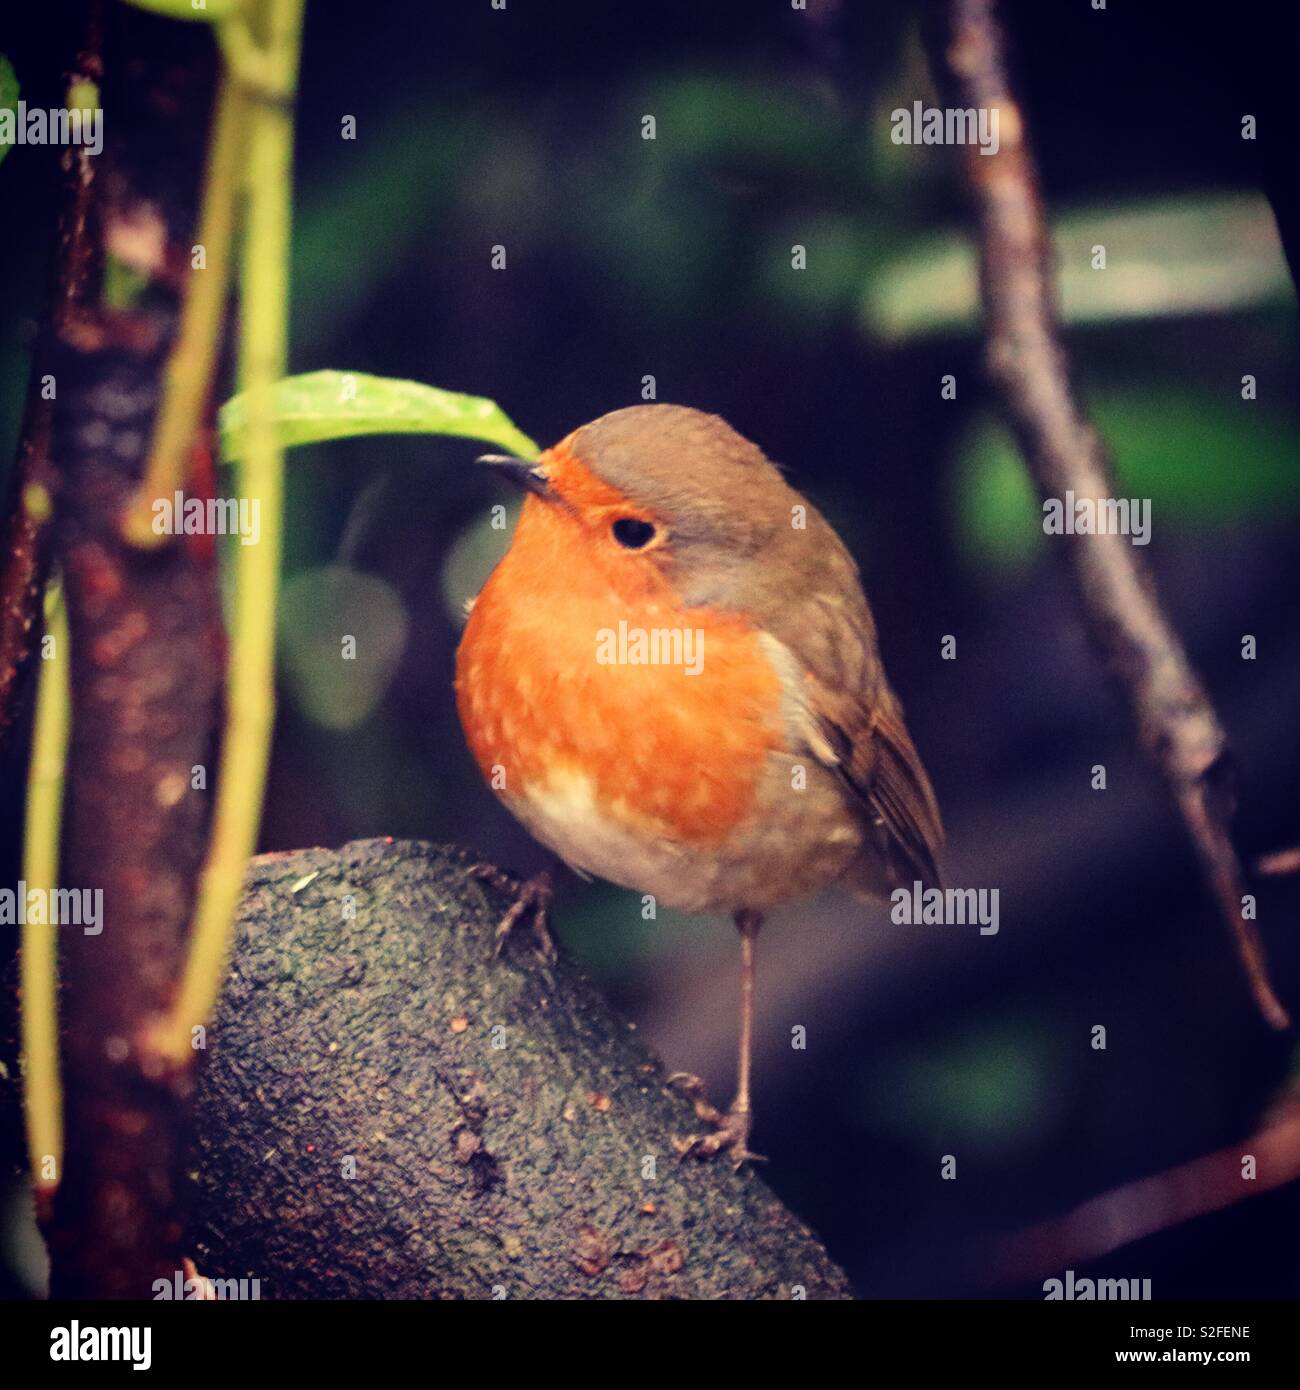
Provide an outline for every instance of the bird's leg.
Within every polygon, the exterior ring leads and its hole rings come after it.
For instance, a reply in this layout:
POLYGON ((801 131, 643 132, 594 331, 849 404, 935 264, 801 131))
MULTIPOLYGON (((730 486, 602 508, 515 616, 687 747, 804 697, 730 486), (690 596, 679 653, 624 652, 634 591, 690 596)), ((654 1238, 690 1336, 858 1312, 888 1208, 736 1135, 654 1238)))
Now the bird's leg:
POLYGON ((491 885, 514 900, 499 922, 494 937, 493 956, 499 956, 512 931, 524 917, 528 916, 538 952, 548 962, 554 962, 557 957, 556 949, 548 928, 549 911, 554 895, 554 877, 550 867, 525 880, 520 880, 491 864, 479 863, 468 867, 468 875, 491 885))
POLYGON ((734 921, 741 940, 741 998, 737 1092, 728 1111, 721 1112, 707 1100, 701 1079, 680 1072, 668 1080, 692 1099, 697 1117, 714 1127, 712 1133, 674 1142, 682 1157, 692 1154, 701 1158, 710 1158, 725 1150, 737 1168, 747 1161, 761 1160, 762 1156, 749 1151, 748 1141, 752 1124, 751 1084, 754 1008, 755 944, 762 921, 761 913, 743 908, 736 912, 734 921))
POLYGON ((735 924, 741 938, 741 1007, 738 1064, 738 1089, 731 1108, 733 1113, 743 1116, 744 1138, 747 1139, 752 1119, 751 1088, 754 1012, 755 966, 755 946, 762 919, 761 913, 742 910, 735 915, 735 924))

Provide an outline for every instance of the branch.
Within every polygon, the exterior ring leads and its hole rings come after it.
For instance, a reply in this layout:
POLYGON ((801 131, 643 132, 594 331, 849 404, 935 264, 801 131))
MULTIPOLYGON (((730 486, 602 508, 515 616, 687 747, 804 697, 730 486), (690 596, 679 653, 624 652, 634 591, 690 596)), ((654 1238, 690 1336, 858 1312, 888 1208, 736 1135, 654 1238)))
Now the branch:
MULTIPOLYGON (((1116 491, 1105 449, 1074 396, 1060 335, 1044 213, 1028 149, 1023 117, 1007 83, 1003 34, 992 0, 950 0, 947 60, 962 107, 999 109, 1000 149, 991 157, 968 145, 966 163, 981 222, 981 275, 989 369, 1002 394, 1030 470, 1044 498, 1109 498, 1116 491)), ((1263 949, 1254 922, 1243 917, 1244 874, 1230 835, 1229 755, 1226 736, 1178 638, 1160 609, 1151 575, 1128 538, 1118 533, 1070 536, 1070 559, 1093 640, 1125 689, 1142 750, 1161 775, 1195 849, 1205 880, 1234 941, 1257 1005, 1271 1027, 1287 1028, 1290 1020, 1269 982, 1263 949)))
POLYGON ((1066 1267, 1085 1264, 1128 1244, 1275 1189, 1300 1178, 1300 1114, 1293 1099, 1281 1106, 1276 1122, 1239 1143, 1118 1188, 1087 1201, 1064 1216, 1040 1223, 1003 1243, 992 1274, 995 1280, 1017 1283, 1040 1278, 1066 1267), (1254 1157, 1256 1177, 1243 1177, 1243 1158, 1254 1157))
POLYGON ((545 966, 523 933, 493 960, 493 930, 507 902, 466 873, 471 857, 427 845, 376 840, 259 858, 250 867, 231 974, 210 1031, 198 1097, 192 1254, 208 1277, 260 1279, 263 1298, 833 1298, 850 1296, 846 1280, 811 1234, 751 1171, 678 1158, 671 1143, 696 1124, 690 1103, 664 1088, 660 1065, 568 960, 545 966))
MULTIPOLYGON (((34 352, 17 460, 9 490, 3 565, 0 569, 0 740, 17 720, 17 687, 29 662, 48 565, 46 534, 51 509, 48 455, 52 403, 45 395, 41 382, 49 367, 43 341, 34 352)), ((49 317, 58 333, 66 329, 97 289, 101 269, 99 241, 90 233, 92 200, 95 184, 95 159, 83 145, 69 148, 62 157, 63 189, 55 253, 52 258, 49 317)), ((84 40, 63 82, 69 107, 83 104, 79 93, 96 88, 102 73, 99 4, 89 5, 84 40)))
POLYGON ((187 31, 116 5, 106 18, 103 105, 111 112, 89 220, 100 249, 134 270, 149 292, 132 296, 126 276, 111 304, 82 303, 55 325, 50 365, 58 384, 51 419, 50 457, 57 491, 54 536, 71 633, 71 722, 61 886, 79 895, 103 893, 97 933, 76 925, 46 929, 60 932, 65 1156, 48 1235, 55 1297, 126 1297, 179 1260, 184 1122, 193 1073, 166 1075, 147 1043, 149 1030, 172 1000, 203 855, 209 798, 194 783, 193 768, 208 764, 218 710, 222 636, 215 566, 202 547, 184 542, 147 554, 124 542, 117 522, 143 471, 177 314, 175 267, 188 262, 215 47, 206 31, 187 31))
POLYGON ((33 400, 28 405, 13 483, 0 572, 0 738, 17 719, 16 687, 29 661, 44 578, 45 563, 42 536, 44 521, 39 504, 49 496, 37 479, 43 475, 47 447, 48 403, 33 400))

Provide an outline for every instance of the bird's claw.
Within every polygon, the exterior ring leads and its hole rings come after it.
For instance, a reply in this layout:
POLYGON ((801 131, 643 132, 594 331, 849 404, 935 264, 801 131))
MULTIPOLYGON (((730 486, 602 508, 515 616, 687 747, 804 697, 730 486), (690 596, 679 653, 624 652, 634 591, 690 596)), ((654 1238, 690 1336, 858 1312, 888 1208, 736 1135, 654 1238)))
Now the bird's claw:
POLYGON ((537 951, 549 965, 557 960, 557 951, 548 927, 549 910, 554 896, 554 886, 550 870, 545 870, 526 880, 520 880, 491 864, 473 864, 467 871, 468 875, 489 884, 512 898, 512 903, 495 928, 492 958, 499 957, 511 933, 524 918, 528 916, 537 951))
POLYGON ((708 1100, 702 1080, 693 1074, 680 1072, 667 1077, 666 1084, 691 1099, 697 1118, 713 1127, 709 1133, 691 1135, 683 1139, 673 1138, 672 1143, 681 1161, 690 1156, 704 1161, 725 1153, 737 1171, 747 1162, 767 1162, 765 1156, 755 1153, 747 1147, 752 1123, 752 1111, 747 1107, 739 1108, 734 1105, 727 1111, 721 1111, 708 1100))

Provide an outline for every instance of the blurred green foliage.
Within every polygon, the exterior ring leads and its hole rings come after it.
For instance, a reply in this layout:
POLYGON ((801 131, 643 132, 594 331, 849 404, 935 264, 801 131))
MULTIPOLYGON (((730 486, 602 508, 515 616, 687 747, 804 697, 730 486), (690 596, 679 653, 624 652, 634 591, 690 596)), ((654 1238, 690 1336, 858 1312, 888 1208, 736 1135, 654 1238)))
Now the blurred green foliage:
POLYGON ((301 570, 286 583, 278 607, 281 677, 302 713, 323 728, 335 731, 352 729, 364 721, 382 700, 397 670, 407 638, 408 622, 404 603, 390 583, 341 564, 301 570))
MULTIPOLYGON (((1189 392, 1172 381, 1140 387, 1114 385, 1088 391, 1089 414, 1110 447, 1121 495, 1151 499, 1156 538, 1164 525, 1222 525, 1248 521, 1263 525, 1284 524, 1300 513, 1300 476, 1296 470, 1294 433, 1285 415, 1257 401, 1217 399, 1189 392)), ((960 441, 953 475, 951 518, 962 549, 975 576, 1022 571, 1045 547, 1041 506, 1010 433, 1002 423, 985 414, 976 419, 960 441)))
POLYGON ((1051 1078, 1061 1074, 1061 1059, 1053 1056, 1047 1032, 1025 1023, 989 1019, 958 1036, 930 1038, 924 1051, 904 1050, 884 1059, 860 1093, 860 1112, 873 1129, 903 1135, 920 1147, 964 1144, 974 1151, 995 1155, 1017 1145, 1032 1144, 1053 1118, 1060 1101, 1051 1090, 1051 1078))
MULTIPOLYGON (((1109 323, 1293 303, 1294 293, 1267 201, 1261 195, 1203 193, 1188 197, 1148 200, 1121 208, 1085 206, 1054 216, 1052 235, 1060 309, 1065 323, 1109 323), (1105 268, 1094 268, 1094 247, 1105 249, 1105 268)), ((862 305, 865 326, 889 341, 948 332, 975 332, 979 324, 978 277, 974 244, 966 234, 951 231, 927 235, 888 262, 867 286, 862 305)))
MULTIPOLYGON (((21 88, 12 64, 4 54, 0 52, 0 109, 16 110, 21 88)), ((0 162, 4 161, 12 146, 6 143, 0 143, 0 162)))

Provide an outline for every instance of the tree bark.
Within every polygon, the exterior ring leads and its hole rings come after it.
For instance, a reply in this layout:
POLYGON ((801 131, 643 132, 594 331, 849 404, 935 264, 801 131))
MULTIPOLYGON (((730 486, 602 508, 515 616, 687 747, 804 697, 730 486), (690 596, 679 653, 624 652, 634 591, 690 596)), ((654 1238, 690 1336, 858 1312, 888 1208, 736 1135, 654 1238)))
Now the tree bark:
POLYGON ((493 933, 507 900, 467 874, 472 861, 461 852, 416 843, 375 840, 255 859, 250 873, 233 969, 207 1043, 197 1103, 191 1252, 205 1277, 258 1279, 262 1298, 844 1298, 848 1282, 809 1230, 778 1202, 754 1171, 678 1157, 672 1143, 697 1125, 690 1104, 664 1087, 661 1066, 566 958, 548 967, 521 930, 494 960, 493 933))
POLYGON ((55 490, 55 557, 62 572, 71 639, 71 716, 62 872, 63 887, 103 895, 99 932, 61 928, 60 952, 64 1159, 48 1231, 55 1297, 144 1298, 155 1278, 174 1269, 181 1255, 184 1136, 192 1075, 166 1071, 150 1041, 151 1030, 170 1004, 181 967, 205 845, 210 792, 195 785, 193 768, 210 764, 219 707, 223 646, 215 560, 208 538, 182 537, 156 551, 135 550, 122 539, 120 518, 144 471, 192 239, 214 66, 211 35, 115 5, 106 16, 103 57, 106 139, 87 215, 97 251, 132 268, 135 288, 99 296, 58 317, 48 355, 57 390, 50 423, 50 461, 55 490))

